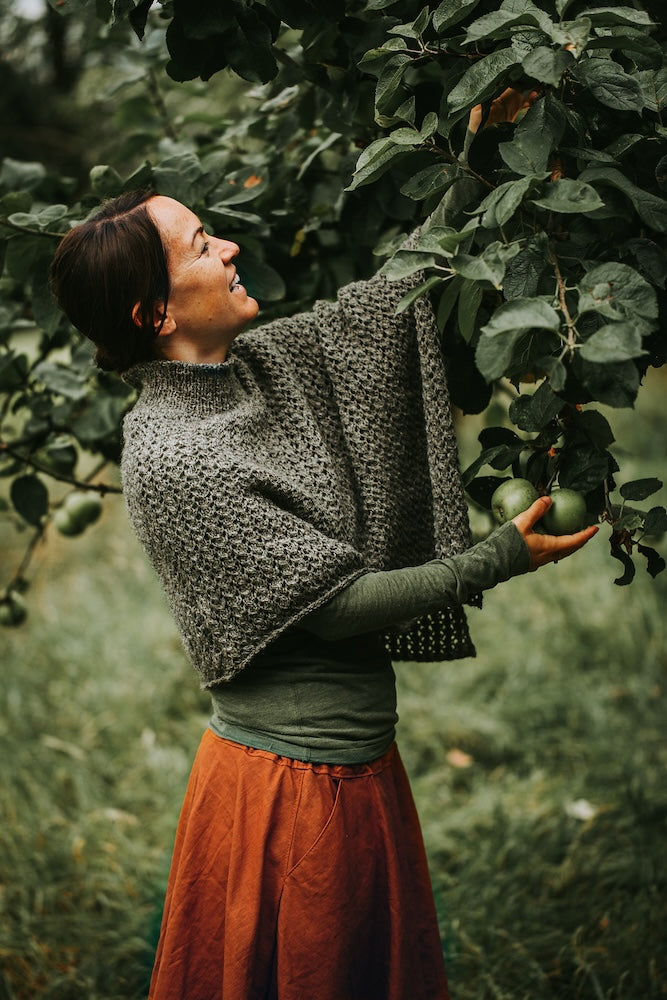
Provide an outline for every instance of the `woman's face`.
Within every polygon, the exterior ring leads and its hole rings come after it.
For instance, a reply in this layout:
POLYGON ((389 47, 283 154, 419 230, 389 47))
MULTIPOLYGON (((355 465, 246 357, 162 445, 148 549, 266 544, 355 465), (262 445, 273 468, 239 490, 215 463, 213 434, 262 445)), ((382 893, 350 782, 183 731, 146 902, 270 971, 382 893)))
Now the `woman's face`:
POLYGON ((182 204, 170 198, 158 195, 148 200, 147 207, 158 228, 166 250, 170 287, 166 319, 158 341, 163 355, 173 360, 212 362, 224 360, 229 345, 257 314, 258 304, 238 281, 233 260, 239 252, 238 244, 206 234, 198 217, 182 204))

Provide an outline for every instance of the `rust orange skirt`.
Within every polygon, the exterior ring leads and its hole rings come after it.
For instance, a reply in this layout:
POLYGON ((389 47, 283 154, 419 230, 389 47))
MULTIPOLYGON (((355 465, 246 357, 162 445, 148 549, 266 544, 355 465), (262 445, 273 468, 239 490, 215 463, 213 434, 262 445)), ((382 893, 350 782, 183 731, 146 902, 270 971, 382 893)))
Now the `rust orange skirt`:
POLYGON ((305 763, 235 744, 206 730, 197 753, 178 826, 159 943, 149 996, 151 1000, 447 1000, 447 981, 422 836, 408 781, 395 744, 383 757, 369 764, 349 766, 305 763))

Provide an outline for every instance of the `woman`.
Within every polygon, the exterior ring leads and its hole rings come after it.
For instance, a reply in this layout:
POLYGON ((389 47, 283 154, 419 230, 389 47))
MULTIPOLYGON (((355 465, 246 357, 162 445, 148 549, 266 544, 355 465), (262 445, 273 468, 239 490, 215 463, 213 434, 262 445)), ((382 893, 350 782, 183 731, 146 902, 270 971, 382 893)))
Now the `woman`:
POLYGON ((155 1000, 443 1000, 447 984, 423 843, 409 787, 395 743, 396 703, 392 660, 445 660, 474 653, 461 606, 497 583, 570 554, 595 534, 595 527, 560 539, 533 531, 551 501, 546 497, 471 549, 441 357, 429 304, 421 299, 410 313, 394 315, 405 286, 377 278, 342 288, 335 303, 319 303, 308 313, 247 331, 259 308, 237 279, 237 244, 208 235, 193 212, 169 198, 140 192, 122 196, 63 238, 52 269, 53 289, 72 322, 97 344, 101 367, 121 372, 138 390, 138 401, 125 420, 122 476, 130 520, 164 586, 190 659, 213 698, 213 715, 194 764, 178 828, 150 996, 155 1000))

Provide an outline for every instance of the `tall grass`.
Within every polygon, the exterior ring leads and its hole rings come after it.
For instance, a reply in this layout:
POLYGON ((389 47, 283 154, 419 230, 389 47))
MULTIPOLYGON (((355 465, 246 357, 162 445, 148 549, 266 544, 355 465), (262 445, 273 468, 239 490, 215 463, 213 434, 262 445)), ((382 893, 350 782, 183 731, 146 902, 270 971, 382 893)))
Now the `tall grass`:
MULTIPOLYGON (((646 1000, 666 996, 667 844, 665 576, 653 581, 642 570, 630 588, 615 588, 603 532, 575 558, 513 581, 487 594, 483 611, 469 612, 478 659, 443 665, 398 666, 400 741, 421 815, 449 965, 453 1000, 590 1000, 646 1000)), ((191 761, 207 717, 208 703, 182 653, 158 586, 126 524, 120 500, 108 498, 101 523, 79 539, 52 537, 39 553, 27 625, 0 633, 2 683, 0 825, 0 999, 110 1000, 145 997, 173 833, 191 761)), ((664 382, 656 376, 637 413, 614 415, 619 438, 632 453, 627 475, 655 474, 664 460, 662 436, 664 382)), ((18 559, 17 538, 7 529, 1 540, 8 560, 18 559)), ((471 446, 464 424, 463 450, 471 446)))

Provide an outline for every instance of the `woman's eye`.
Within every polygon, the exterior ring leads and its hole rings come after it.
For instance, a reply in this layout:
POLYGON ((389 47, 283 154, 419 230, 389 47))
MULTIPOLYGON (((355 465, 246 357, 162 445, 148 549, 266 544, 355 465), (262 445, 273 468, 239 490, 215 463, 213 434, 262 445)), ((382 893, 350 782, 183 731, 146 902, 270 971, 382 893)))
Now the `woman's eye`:
POLYGON ((201 252, 201 255, 208 253, 209 247, 209 241, 205 241, 203 245, 201 252))

